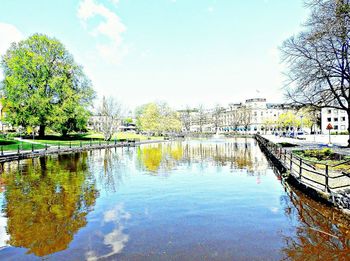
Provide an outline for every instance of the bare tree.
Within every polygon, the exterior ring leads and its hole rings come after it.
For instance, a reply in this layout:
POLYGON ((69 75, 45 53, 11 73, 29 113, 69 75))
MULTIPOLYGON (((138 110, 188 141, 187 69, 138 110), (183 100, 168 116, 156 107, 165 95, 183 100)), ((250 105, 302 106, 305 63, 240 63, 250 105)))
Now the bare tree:
POLYGON ((234 109, 230 112, 231 116, 229 118, 229 125, 235 130, 236 130, 240 123, 240 114, 238 109, 236 109, 238 108, 234 109))
POLYGON ((186 109, 180 111, 180 116, 182 124, 185 129, 186 132, 189 132, 190 130, 192 120, 191 115, 191 114, 194 110, 192 108, 191 110, 189 106, 186 106, 186 109))
POLYGON ((200 104, 198 108, 198 124, 200 129, 200 133, 204 132, 203 131, 203 127, 207 120, 207 117, 204 105, 202 104, 200 104))
POLYGON ((250 124, 251 124, 252 120, 252 111, 249 107, 245 106, 241 106, 239 109, 239 116, 240 126, 241 124, 244 128, 246 132, 247 131, 250 124))
POLYGON ((116 132, 121 120, 121 105, 115 100, 112 97, 108 98, 103 97, 102 103, 100 108, 99 109, 99 115, 101 123, 101 130, 106 141, 111 139, 115 132, 116 132))
MULTIPOLYGON (((350 81, 350 67, 349 58, 350 36, 350 0, 310 0, 305 2, 311 9, 311 14, 309 19, 305 25, 305 30, 295 37, 294 36, 285 41, 282 47, 283 61, 288 65, 289 69, 287 73, 289 80, 286 86, 287 97, 292 100, 296 104, 304 106, 312 106, 319 109, 326 107, 334 108, 346 111, 348 116, 348 130, 350 135, 350 95, 349 91, 350 81)), ((347 145, 350 146, 350 137, 347 145)))
POLYGON ((214 108, 212 112, 212 118, 215 129, 215 132, 218 132, 218 127, 220 126, 220 122, 221 118, 220 120, 221 115, 224 111, 224 109, 225 108, 221 107, 218 103, 214 108))

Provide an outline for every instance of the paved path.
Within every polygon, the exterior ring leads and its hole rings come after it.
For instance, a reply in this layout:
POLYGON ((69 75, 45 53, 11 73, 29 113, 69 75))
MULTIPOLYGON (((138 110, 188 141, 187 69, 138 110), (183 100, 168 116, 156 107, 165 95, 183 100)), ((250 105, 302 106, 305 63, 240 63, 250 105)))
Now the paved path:
POLYGON ((285 142, 293 144, 298 145, 298 147, 285 148, 289 150, 312 149, 320 149, 329 147, 333 149, 337 153, 346 155, 350 155, 350 148, 346 148, 348 137, 348 135, 331 135, 331 140, 332 144, 330 147, 328 143, 329 139, 329 135, 303 135, 304 140, 293 138, 282 137, 271 135, 261 135, 264 137, 274 143, 278 143, 285 142))

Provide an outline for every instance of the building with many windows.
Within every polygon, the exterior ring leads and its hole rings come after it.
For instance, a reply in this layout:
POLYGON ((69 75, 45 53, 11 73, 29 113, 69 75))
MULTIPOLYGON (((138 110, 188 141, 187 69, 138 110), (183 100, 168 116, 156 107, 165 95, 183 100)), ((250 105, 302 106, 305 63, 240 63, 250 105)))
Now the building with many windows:
MULTIPOLYGON (((291 105, 285 104, 268 103, 265 98, 256 98, 252 99, 248 99, 244 102, 230 104, 226 107, 210 109, 205 111, 205 122, 202 121, 202 132, 218 132, 222 133, 237 132, 247 132, 251 133, 264 132, 271 132, 279 127, 273 124, 267 124, 267 122, 276 122, 281 114, 290 111, 296 114, 297 108, 291 105)), ((194 132, 200 132, 200 127, 199 120, 200 116, 198 110, 194 109, 187 113, 187 117, 184 117, 185 111, 181 111, 183 120, 184 119, 188 120, 183 122, 183 126, 188 126, 187 131, 194 132)))
POLYGON ((347 131, 348 121, 348 119, 346 111, 332 108, 322 108, 321 113, 321 130, 324 134, 328 133, 327 127, 329 123, 330 124, 331 124, 333 128, 330 132, 338 132, 338 133, 347 131))

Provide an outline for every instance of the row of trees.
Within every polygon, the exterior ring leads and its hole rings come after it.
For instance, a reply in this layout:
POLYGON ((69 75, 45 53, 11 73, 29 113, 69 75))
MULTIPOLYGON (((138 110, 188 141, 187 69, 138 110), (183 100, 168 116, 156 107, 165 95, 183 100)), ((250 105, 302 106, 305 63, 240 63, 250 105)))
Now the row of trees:
MULTIPOLYGON (((190 109, 188 106, 185 110, 181 111, 181 118, 185 131, 189 132, 191 124, 199 126, 199 131, 203 133, 203 128, 205 124, 211 124, 215 128, 216 132, 222 124, 223 116, 225 112, 225 108, 217 104, 211 111, 206 110, 203 105, 200 105, 198 109, 190 109)), ((243 106, 238 109, 230 112, 229 111, 230 115, 228 124, 235 129, 241 126, 247 129, 251 123, 253 114, 251 109, 247 106, 243 106)))
POLYGON ((317 126, 320 125, 320 120, 318 116, 318 114, 314 114, 310 112, 306 111, 306 109, 305 109, 297 113, 290 111, 280 114, 278 118, 276 119, 266 119, 263 124, 264 128, 265 131, 270 130, 295 130, 301 128, 306 128, 315 131, 317 126))
MULTIPOLYGON (((39 126, 39 136, 43 137, 47 128, 65 135, 73 131, 85 130, 88 120, 91 115, 90 111, 95 94, 90 81, 84 73, 82 67, 75 62, 72 55, 67 51, 63 44, 56 39, 40 34, 35 34, 29 38, 18 43, 13 43, 1 60, 1 64, 4 74, 4 79, 1 83, 2 100, 1 101, 6 122, 12 125, 34 130, 39 126)), ((138 126, 142 131, 161 133, 181 130, 181 123, 176 113, 166 104, 149 103, 137 109, 138 119, 138 126)), ((101 130, 106 140, 110 140, 116 131, 122 120, 122 109, 120 103, 113 99, 104 97, 97 111, 101 124, 101 130)))

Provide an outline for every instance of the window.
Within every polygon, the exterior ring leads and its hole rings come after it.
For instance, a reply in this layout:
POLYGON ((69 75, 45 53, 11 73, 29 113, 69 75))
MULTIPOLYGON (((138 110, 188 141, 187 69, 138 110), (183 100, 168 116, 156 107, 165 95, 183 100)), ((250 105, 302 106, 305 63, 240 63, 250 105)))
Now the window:
POLYGON ((341 121, 345 121, 345 117, 341 117, 341 121))
POLYGON ((338 118, 334 118, 334 122, 338 122, 338 118))
POLYGON ((338 130, 338 125, 334 125, 334 130, 338 130))
POLYGON ((328 110, 328 114, 331 114, 331 110, 329 108, 328 110))
POLYGON ((330 122, 331 122, 331 118, 327 118, 327 121, 330 122))
POLYGON ((340 127, 341 130, 345 130, 345 125, 341 125, 341 129, 340 127))

